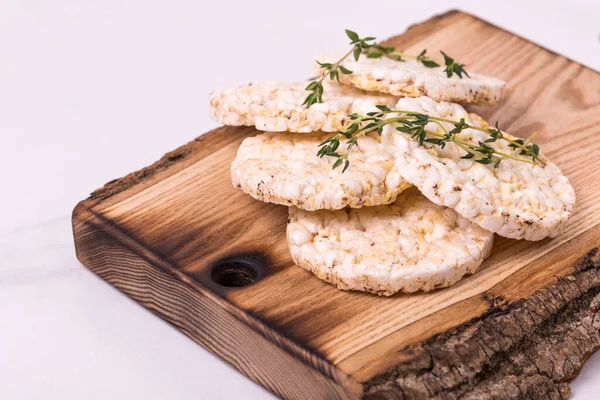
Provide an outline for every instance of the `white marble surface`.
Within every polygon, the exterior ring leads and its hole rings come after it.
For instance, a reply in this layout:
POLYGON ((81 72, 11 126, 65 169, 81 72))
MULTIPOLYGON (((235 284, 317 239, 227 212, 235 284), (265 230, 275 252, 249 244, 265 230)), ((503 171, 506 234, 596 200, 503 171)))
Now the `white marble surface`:
MULTIPOLYGON (((396 0, 371 2, 305 1, 301 2, 215 1, 203 6, 199 1, 158 2, 137 0, 123 1, 0 1, 0 167, 2 182, 0 201, 0 399, 162 399, 233 398, 266 399, 272 396, 81 266, 74 256, 69 217, 76 202, 107 181, 147 165, 168 151, 217 125, 206 117, 207 92, 212 88, 266 79, 294 79, 307 77, 310 60, 321 51, 345 46, 344 27, 381 38, 401 31, 409 25, 450 8, 460 7, 600 71, 600 3, 596 1, 534 1, 476 2, 431 1, 410 5, 396 0), (365 17, 365 4, 377 4, 376 16, 365 17)), ((600 388, 600 354, 590 360, 573 386, 574 399, 595 399, 600 388)))

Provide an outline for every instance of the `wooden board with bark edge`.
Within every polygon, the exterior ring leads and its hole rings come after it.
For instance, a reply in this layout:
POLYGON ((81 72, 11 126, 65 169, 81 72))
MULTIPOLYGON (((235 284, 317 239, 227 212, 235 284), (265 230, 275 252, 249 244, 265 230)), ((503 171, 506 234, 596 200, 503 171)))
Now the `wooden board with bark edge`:
POLYGON ((576 376, 584 362, 600 346, 600 265, 600 187, 597 176, 600 171, 600 74, 470 15, 455 10, 414 26, 385 43, 415 53, 426 47, 431 55, 442 49, 475 71, 506 80, 510 84, 505 100, 497 107, 467 107, 490 121, 500 120, 502 129, 523 137, 537 131, 536 140, 549 158, 559 165, 576 189, 576 211, 559 237, 538 242, 516 241, 497 237, 492 254, 479 271, 449 289, 386 298, 364 293, 340 291, 292 264, 285 239, 286 207, 258 202, 232 187, 228 168, 242 139, 257 133, 253 128, 219 128, 170 153, 151 166, 111 182, 80 203, 73 212, 73 225, 77 256, 84 265, 239 370, 280 397, 293 399, 354 398, 410 399, 417 398, 565 398, 569 392, 568 381, 576 376))

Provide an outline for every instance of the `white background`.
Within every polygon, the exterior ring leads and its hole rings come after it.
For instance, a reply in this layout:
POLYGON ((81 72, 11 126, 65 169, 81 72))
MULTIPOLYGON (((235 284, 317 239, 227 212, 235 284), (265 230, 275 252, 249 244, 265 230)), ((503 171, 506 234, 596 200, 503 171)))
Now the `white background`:
MULTIPOLYGON (((163 399, 233 398, 266 399, 272 396, 177 331, 84 269, 74 257, 69 215, 77 202, 107 181, 152 163, 164 153, 218 125, 207 118, 207 94, 211 89, 267 79, 295 80, 308 77, 312 59, 321 52, 345 47, 344 27, 382 38, 402 32, 407 26, 454 7, 466 10, 600 71, 600 1, 505 1, 501 2, 405 1, 225 1, 10 1, 0 0, 0 294, 0 399, 163 399)), ((590 360, 573 386, 574 399, 595 399, 600 388, 600 354, 590 360)))

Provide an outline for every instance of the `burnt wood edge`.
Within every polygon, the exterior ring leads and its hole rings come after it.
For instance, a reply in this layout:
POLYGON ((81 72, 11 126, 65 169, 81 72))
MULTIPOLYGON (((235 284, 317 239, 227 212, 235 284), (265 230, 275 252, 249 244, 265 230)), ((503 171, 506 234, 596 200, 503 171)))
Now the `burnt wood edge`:
POLYGON ((100 188, 93 191, 87 199, 81 201, 82 205, 90 209, 97 205, 120 195, 130 189, 139 187, 139 190, 144 190, 161 180, 176 173, 226 146, 233 140, 246 137, 259 132, 252 127, 228 126, 221 126, 205 133, 195 138, 189 142, 163 155, 159 160, 148 166, 106 183, 100 188))
POLYGON ((307 363, 289 353, 276 342, 258 332, 224 308, 216 306, 212 300, 187 283, 176 278, 160 267, 153 264, 143 255, 125 245, 97 225, 87 220, 73 225, 77 256, 91 271, 175 327, 196 342, 215 354, 249 378, 281 397, 292 399, 312 398, 315 394, 332 399, 357 399, 363 387, 358 386, 352 390, 337 383, 307 363))
POLYGON ((215 307, 225 310, 242 323, 267 340, 276 345, 308 367, 319 372, 340 386, 348 393, 354 395, 362 393, 362 384, 358 383, 351 377, 311 350, 282 335, 270 327, 261 320, 228 302, 205 286, 181 272, 167 260, 157 255, 144 246, 130 234, 125 232, 113 223, 87 208, 84 200, 74 208, 72 219, 77 256, 84 266, 89 268, 77 246, 78 240, 77 232, 85 226, 108 235, 122 247, 132 252, 149 264, 167 274, 172 278, 193 288, 199 295, 204 296, 212 301, 215 307))
POLYGON ((574 273, 557 278, 556 283, 545 289, 537 291, 531 296, 507 304, 501 299, 489 299, 492 306, 483 316, 403 350, 407 354, 412 354, 408 361, 397 364, 365 383, 365 397, 376 399, 412 399, 427 397, 454 398, 478 395, 472 398, 567 398, 569 393, 568 381, 574 379, 589 356, 600 347, 600 252, 596 247, 574 264, 574 273))
POLYGON ((126 190, 135 185, 153 176, 159 171, 164 170, 192 154, 194 147, 201 142, 215 133, 219 129, 216 129, 198 137, 184 145, 172 151, 165 154, 156 162, 137 171, 130 173, 123 177, 112 180, 108 182, 102 187, 93 191, 88 199, 84 200, 88 205, 92 202, 99 202, 126 190))

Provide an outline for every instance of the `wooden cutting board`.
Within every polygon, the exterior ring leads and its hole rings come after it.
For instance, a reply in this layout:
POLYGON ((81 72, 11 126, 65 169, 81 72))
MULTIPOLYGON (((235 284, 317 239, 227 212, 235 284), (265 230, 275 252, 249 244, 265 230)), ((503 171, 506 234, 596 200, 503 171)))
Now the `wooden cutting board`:
POLYGON ((600 296, 600 257, 596 248, 600 243, 600 74, 463 12, 450 12, 414 26, 386 43, 415 53, 426 47, 431 54, 442 48, 468 66, 468 70, 496 76, 510 83, 505 101, 497 107, 470 107, 492 122, 500 119, 503 129, 523 137, 537 131, 537 141, 548 156, 563 169, 575 188, 578 200, 575 213, 559 238, 537 242, 516 241, 497 237, 493 252, 478 273, 445 290, 386 298, 364 293, 340 291, 292 264, 285 238, 287 207, 261 203, 231 187, 229 165, 243 139, 258 132, 250 128, 219 128, 168 154, 151 166, 109 183, 76 206, 72 219, 78 259, 88 268, 172 324, 193 339, 278 396, 291 399, 378 398, 455 398, 465 393, 474 398, 561 398, 568 395, 568 381, 576 376, 583 363, 600 344, 600 296))

